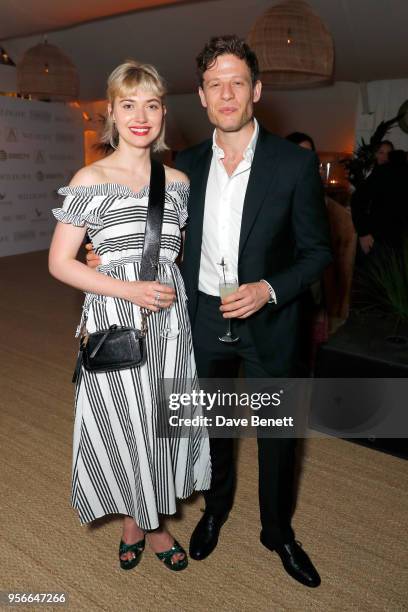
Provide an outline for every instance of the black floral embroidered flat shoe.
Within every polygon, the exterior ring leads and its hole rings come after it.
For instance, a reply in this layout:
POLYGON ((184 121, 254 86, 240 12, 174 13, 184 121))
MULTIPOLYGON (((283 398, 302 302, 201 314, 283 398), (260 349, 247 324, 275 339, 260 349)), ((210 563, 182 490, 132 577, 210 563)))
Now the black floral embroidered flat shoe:
POLYGON ((119 560, 121 569, 126 570, 132 569, 137 566, 141 559, 143 552, 145 548, 145 537, 141 540, 133 544, 126 544, 121 539, 119 549, 119 560), (122 555, 130 552, 134 555, 127 559, 122 559, 122 555))

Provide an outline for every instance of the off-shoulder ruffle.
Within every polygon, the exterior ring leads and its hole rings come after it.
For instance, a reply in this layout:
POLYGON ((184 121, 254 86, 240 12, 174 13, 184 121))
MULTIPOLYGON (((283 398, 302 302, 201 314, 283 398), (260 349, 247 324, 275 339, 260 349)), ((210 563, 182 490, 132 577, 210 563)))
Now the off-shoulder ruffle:
MULTIPOLYGON (((144 186, 140 191, 134 192, 130 187, 116 183, 102 183, 88 186, 66 186, 62 187, 57 191, 61 195, 77 195, 90 196, 119 195, 125 197, 143 198, 149 194, 149 185, 144 186)), ((189 188, 189 184, 183 181, 173 181, 166 184, 166 191, 176 191, 188 198, 189 188)))
POLYGON ((189 184, 182 182, 178 183, 180 187, 175 190, 177 194, 178 198, 171 197, 174 207, 178 215, 180 229, 182 229, 186 226, 188 217, 188 213, 187 206, 189 194, 189 184))
POLYGON ((86 223, 89 228, 96 229, 103 227, 103 221, 97 216, 91 213, 82 213, 76 214, 65 211, 61 208, 53 208, 52 212, 56 219, 61 222, 78 226, 83 227, 86 223))

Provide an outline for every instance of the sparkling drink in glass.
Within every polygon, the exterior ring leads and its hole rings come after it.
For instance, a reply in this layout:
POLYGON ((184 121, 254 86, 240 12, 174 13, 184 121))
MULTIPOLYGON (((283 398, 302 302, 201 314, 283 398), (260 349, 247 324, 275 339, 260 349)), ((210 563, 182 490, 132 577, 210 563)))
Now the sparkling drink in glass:
MULTIPOLYGON (((236 278, 225 275, 219 282, 219 291, 221 299, 223 299, 237 291, 239 287, 238 281, 236 278)), ((226 332, 224 335, 219 337, 219 341, 226 343, 234 343, 240 340, 238 336, 232 334, 231 325, 231 319, 228 319, 228 324, 226 332)))

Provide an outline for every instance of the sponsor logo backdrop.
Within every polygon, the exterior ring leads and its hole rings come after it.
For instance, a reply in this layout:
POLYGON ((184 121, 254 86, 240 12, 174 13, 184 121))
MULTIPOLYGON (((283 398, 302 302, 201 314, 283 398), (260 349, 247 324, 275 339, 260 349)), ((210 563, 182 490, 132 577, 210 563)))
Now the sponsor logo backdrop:
POLYGON ((68 184, 72 176, 84 163, 83 125, 81 111, 63 104, 35 102, 0 96, 0 256, 10 255, 47 249, 55 224, 55 220, 51 213, 51 208, 60 206, 63 198, 57 195, 57 188, 68 184))

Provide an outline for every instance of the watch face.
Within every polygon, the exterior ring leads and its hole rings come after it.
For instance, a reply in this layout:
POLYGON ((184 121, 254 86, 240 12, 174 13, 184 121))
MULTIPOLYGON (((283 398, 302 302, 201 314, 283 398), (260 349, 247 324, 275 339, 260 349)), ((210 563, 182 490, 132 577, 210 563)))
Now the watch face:
POLYGON ((408 100, 406 100, 401 106, 398 112, 398 115, 402 115, 401 116, 398 122, 401 129, 403 131, 408 134, 408 100))

